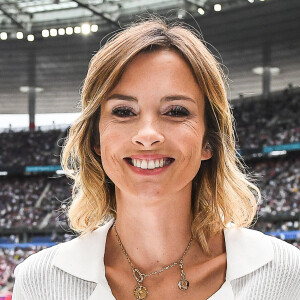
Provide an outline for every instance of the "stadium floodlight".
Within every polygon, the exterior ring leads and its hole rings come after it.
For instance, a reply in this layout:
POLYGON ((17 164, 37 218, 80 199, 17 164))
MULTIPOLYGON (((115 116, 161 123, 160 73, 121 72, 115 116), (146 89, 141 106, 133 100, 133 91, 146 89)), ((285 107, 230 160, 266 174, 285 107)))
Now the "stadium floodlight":
POLYGON ((85 23, 81 25, 81 30, 82 34, 89 34, 91 32, 91 28, 89 24, 87 23, 85 23))
POLYGON ((248 0, 248 2, 253 3, 254 3, 254 0, 248 0))
POLYGON ((53 37, 57 36, 57 29, 53 28, 51 29, 50 30, 50 35, 53 37))
MULTIPOLYGON (((252 69, 252 72, 257 75, 263 75, 264 71, 264 67, 260 66, 258 67, 256 67, 252 69)), ((280 68, 276 67, 268 67, 270 71, 271 75, 275 75, 275 76, 280 74, 280 68)))
POLYGON ((65 29, 63 28, 59 28, 58 31, 59 36, 60 35, 64 35, 65 33, 65 29))
POLYGON ((66 30, 66 34, 69 35, 73 34, 73 28, 71 27, 67 27, 66 30))
POLYGON ((200 15, 204 15, 205 12, 203 8, 199 7, 201 8, 198 8, 198 12, 200 15))
POLYGON ((5 40, 6 40, 8 36, 6 32, 1 32, 0 37, 0 39, 5 40))
POLYGON ((27 36, 27 40, 31 42, 34 41, 34 35, 33 34, 30 34, 27 36))
POLYGON ((0 171, 0 176, 4 176, 8 175, 8 172, 6 171, 0 171))
POLYGON ((16 34, 16 38, 19 39, 23 39, 24 35, 23 32, 17 32, 16 34))
POLYGON ((81 33, 81 27, 77 26, 75 27, 74 28, 74 33, 78 34, 81 33))
POLYGON ((214 10, 217 11, 221 11, 222 7, 221 4, 215 4, 214 6, 214 10))
POLYGON ((93 24, 92 26, 91 24, 91 31, 93 32, 97 32, 98 30, 98 25, 97 24, 93 24))
MULTIPOLYGON (((19 90, 20 90, 21 93, 28 93, 30 88, 29 86, 20 86, 19 90)), ((44 91, 44 88, 40 87, 35 87, 35 91, 36 93, 40 93, 44 91)))
POLYGON ((42 36, 46 38, 47 37, 49 37, 49 30, 45 29, 43 30, 42 31, 42 36))

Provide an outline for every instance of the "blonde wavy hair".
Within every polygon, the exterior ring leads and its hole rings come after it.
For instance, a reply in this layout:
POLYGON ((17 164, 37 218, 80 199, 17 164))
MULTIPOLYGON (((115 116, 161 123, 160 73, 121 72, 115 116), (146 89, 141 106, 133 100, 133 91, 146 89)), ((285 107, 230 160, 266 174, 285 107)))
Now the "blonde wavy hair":
POLYGON ((115 186, 105 173, 102 166, 101 157, 96 154, 94 147, 99 145, 99 132, 98 127, 100 115, 100 106, 102 102, 118 82, 125 68, 136 55, 142 52, 155 51, 162 49, 171 49, 178 52, 185 60, 190 67, 198 84, 205 96, 205 113, 206 131, 204 141, 209 142, 213 152, 212 158, 202 162, 201 166, 192 183, 192 211, 193 215, 192 234, 199 242, 203 250, 209 255, 211 252, 208 246, 208 241, 210 237, 224 229, 229 222, 234 223, 238 227, 249 227, 255 216, 258 204, 261 198, 260 191, 251 181, 243 163, 239 160, 235 147, 234 122, 227 98, 225 89, 226 79, 220 65, 199 37, 192 29, 180 24, 169 24, 161 18, 157 17, 137 23, 114 35, 93 57, 90 62, 88 72, 84 82, 81 94, 82 104, 82 113, 70 129, 64 145, 62 156, 62 166, 67 175, 74 180, 72 200, 68 205, 66 213, 68 218, 70 228, 83 236, 105 222, 111 216, 116 217, 116 209, 115 186))

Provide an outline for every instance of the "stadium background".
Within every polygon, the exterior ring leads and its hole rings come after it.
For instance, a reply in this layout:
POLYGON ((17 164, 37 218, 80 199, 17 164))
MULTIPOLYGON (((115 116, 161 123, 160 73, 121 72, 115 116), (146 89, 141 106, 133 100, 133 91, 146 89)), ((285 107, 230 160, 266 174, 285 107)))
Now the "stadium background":
POLYGON ((36 114, 61 113, 79 113, 80 89, 92 56, 114 32, 150 13, 162 15, 189 25, 200 31, 210 50, 222 64, 229 79, 228 96, 237 123, 238 150, 255 176, 264 196, 252 228, 274 235, 300 248, 299 222, 300 218, 300 123, 299 119, 300 105, 300 1, 296 0, 193 0, 179 1, 89 0, 73 1, 66 0, 24 1, 12 0, 0 2, 0 178, 0 299, 9 299, 14 283, 13 271, 16 265, 32 254, 46 247, 74 238, 76 234, 69 230, 63 210, 71 194, 71 182, 65 179, 58 164, 62 141, 66 135, 69 124, 50 123, 49 126, 40 127, 35 124, 36 114), (16 114, 29 114, 29 122, 25 128, 14 128, 5 123, 3 116, 9 114, 13 120, 16 114))

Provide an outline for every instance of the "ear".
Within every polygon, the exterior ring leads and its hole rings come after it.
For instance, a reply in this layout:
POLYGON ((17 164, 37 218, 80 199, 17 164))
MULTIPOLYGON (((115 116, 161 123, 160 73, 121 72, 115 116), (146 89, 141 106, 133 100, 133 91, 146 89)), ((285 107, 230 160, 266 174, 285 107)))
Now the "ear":
POLYGON ((101 156, 100 145, 98 146, 99 145, 95 146, 94 147, 94 151, 95 151, 97 155, 101 156))
POLYGON ((206 143, 202 150, 201 159, 202 160, 206 160, 210 159, 213 155, 213 151, 211 145, 208 143, 206 143))

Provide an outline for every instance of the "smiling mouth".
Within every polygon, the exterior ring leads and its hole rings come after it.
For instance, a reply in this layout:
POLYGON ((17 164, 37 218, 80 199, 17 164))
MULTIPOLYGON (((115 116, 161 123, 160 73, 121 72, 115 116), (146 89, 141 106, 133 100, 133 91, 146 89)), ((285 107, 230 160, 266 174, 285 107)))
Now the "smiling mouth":
POLYGON ((162 168, 166 166, 171 164, 171 163, 176 160, 173 158, 167 158, 167 157, 159 159, 151 160, 137 159, 133 159, 129 157, 125 157, 127 158, 124 158, 129 164, 135 167, 143 169, 153 169, 162 168))

